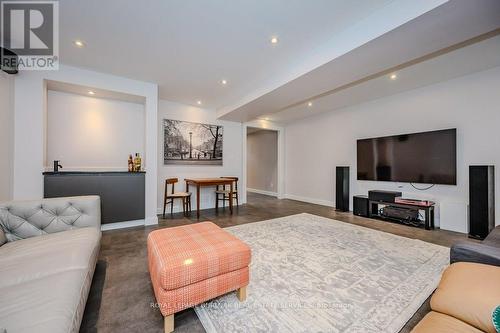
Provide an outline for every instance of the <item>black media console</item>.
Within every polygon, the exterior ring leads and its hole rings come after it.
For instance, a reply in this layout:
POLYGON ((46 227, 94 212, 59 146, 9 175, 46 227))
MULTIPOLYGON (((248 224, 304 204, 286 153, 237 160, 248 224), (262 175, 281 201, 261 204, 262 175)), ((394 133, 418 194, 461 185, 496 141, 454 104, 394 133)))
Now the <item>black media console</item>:
POLYGON ((424 222, 424 226, 426 230, 434 229, 434 211, 435 205, 428 206, 424 206, 408 204, 403 204, 391 202, 375 201, 369 200, 369 208, 368 217, 373 218, 378 218, 386 220, 396 220, 398 219, 382 216, 379 212, 379 205, 382 205, 394 207, 407 208, 420 211, 420 210, 424 211, 425 217, 424 222))
POLYGON ((434 229, 434 220, 435 204, 431 202, 407 199, 401 199, 401 192, 379 191, 370 191, 369 196, 354 196, 353 200, 354 204, 354 213, 355 215, 402 223, 419 227, 422 226, 427 230, 434 229), (420 212, 424 213, 423 217, 420 212), (422 222, 421 216, 424 218, 422 222))

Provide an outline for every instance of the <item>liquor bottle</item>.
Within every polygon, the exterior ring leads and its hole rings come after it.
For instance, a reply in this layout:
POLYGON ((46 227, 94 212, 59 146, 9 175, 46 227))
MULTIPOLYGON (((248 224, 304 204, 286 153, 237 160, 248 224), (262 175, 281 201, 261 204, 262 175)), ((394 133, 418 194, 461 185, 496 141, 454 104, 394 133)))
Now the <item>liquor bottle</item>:
POLYGON ((134 171, 139 172, 141 171, 141 168, 142 160, 139 154, 140 153, 136 153, 135 155, 134 164, 134 171))
POLYGON ((134 163, 132 155, 130 153, 128 160, 128 172, 133 172, 134 170, 134 163))

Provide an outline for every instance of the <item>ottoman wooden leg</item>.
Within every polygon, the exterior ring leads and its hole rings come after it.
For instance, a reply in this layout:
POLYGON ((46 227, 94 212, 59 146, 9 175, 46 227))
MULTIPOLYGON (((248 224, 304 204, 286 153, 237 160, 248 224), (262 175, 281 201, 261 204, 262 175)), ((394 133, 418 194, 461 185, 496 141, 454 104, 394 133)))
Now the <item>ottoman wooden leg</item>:
POLYGON ((171 314, 171 315, 164 317, 164 327, 165 333, 170 333, 174 331, 174 314, 171 314))
POLYGON ((242 287, 237 290, 237 296, 240 302, 242 302, 246 300, 247 296, 246 286, 242 287))

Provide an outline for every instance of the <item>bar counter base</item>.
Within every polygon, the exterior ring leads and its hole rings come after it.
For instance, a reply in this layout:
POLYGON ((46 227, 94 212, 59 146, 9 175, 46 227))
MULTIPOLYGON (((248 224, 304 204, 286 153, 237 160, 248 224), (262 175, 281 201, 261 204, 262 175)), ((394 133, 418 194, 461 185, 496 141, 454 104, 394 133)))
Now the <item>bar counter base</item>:
POLYGON ((115 229, 115 227, 108 227, 105 225, 119 223, 127 225, 135 221, 142 221, 142 225, 146 225, 145 216, 145 172, 73 172, 57 172, 59 173, 48 172, 44 173, 44 198, 90 195, 98 195, 101 199, 101 224, 107 228, 115 229))

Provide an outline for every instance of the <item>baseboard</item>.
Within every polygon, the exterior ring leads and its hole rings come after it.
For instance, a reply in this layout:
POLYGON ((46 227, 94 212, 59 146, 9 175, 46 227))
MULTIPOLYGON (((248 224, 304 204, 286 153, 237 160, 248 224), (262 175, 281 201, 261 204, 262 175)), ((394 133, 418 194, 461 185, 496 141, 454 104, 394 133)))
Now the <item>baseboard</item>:
POLYGON ((153 216, 151 217, 147 217, 145 220, 145 224, 146 226, 153 225, 157 225, 158 223, 158 218, 157 216, 153 216))
POLYGON ((286 194, 284 198, 288 199, 305 202, 319 205, 331 207, 335 207, 334 203, 330 201, 326 200, 312 198, 299 196, 290 194, 286 194))
POLYGON ((260 194, 266 195, 269 196, 277 197, 278 195, 278 193, 276 192, 267 191, 251 188, 247 188, 247 192, 255 193, 260 194))
POLYGON ((144 226, 146 221, 145 219, 141 219, 139 220, 125 221, 121 222, 102 224, 101 227, 101 231, 105 231, 118 229, 134 227, 139 226, 144 226))
MULTIPOLYGON (((182 213, 182 207, 180 206, 178 207, 174 205, 173 213, 182 213)), ((201 205, 200 210, 201 211, 208 209, 214 209, 215 207, 216 206, 205 207, 207 206, 202 206, 201 205)), ((157 215, 162 215, 163 213, 163 208, 161 207, 162 208, 157 208, 157 215)), ((192 212, 196 212, 196 207, 194 201, 192 204, 192 212)), ((170 214, 170 206, 167 206, 166 212, 166 216, 170 214)), ((247 202, 240 200, 239 205, 240 206, 247 202)), ((236 207, 236 202, 234 202, 233 206, 236 207)), ((228 208, 228 204, 226 202, 226 208, 228 208)))
MULTIPOLYGON (((173 213, 182 213, 183 211, 181 207, 174 206, 173 213)), ((163 208, 157 208, 157 215, 162 215, 163 213, 163 208)), ((170 205, 168 205, 166 210, 165 214, 170 214, 170 205)), ((195 210, 194 206, 192 210, 195 211, 196 209, 195 210)), ((206 209, 204 208, 200 208, 200 210, 206 209)))

